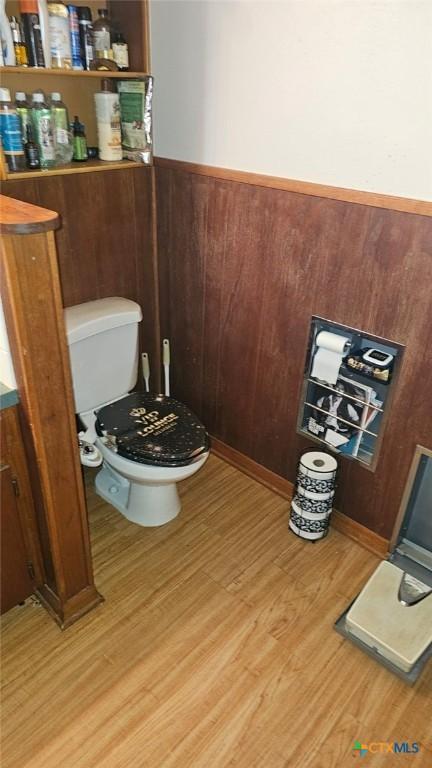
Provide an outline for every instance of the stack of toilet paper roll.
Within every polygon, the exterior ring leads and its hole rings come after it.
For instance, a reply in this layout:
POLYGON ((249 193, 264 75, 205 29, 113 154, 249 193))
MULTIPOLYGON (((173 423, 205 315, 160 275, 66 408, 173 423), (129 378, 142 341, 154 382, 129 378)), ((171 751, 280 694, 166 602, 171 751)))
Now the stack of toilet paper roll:
POLYGON ((333 456, 325 452, 309 450, 301 456, 299 464, 295 492, 291 504, 289 527, 299 537, 311 540, 316 540, 325 537, 328 531, 335 490, 337 466, 337 461, 333 456))

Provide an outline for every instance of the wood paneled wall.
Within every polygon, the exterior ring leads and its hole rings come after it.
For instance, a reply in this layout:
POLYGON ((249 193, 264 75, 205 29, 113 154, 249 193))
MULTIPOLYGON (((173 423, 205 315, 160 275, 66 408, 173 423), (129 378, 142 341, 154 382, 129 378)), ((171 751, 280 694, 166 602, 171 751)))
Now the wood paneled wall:
POLYGON ((152 167, 139 168, 49 177, 30 180, 10 180, 2 184, 3 194, 57 211, 61 216, 61 227, 56 234, 56 239, 64 306, 68 306, 108 296, 120 296, 137 301, 142 306, 141 347, 149 352, 152 366, 153 384, 156 389, 156 377, 159 373, 159 353, 157 291, 156 287, 157 273, 152 231, 152 167))
POLYGON ((213 435, 279 475, 293 481, 300 451, 314 444, 296 434, 297 415, 311 316, 316 314, 404 344, 406 349, 375 473, 348 459, 341 459, 336 507, 347 515, 385 537, 390 537, 416 443, 432 448, 432 302, 432 219, 424 216, 210 177, 172 167, 165 161, 156 171, 161 312, 161 333, 171 339, 172 363, 172 392, 198 413, 213 435))

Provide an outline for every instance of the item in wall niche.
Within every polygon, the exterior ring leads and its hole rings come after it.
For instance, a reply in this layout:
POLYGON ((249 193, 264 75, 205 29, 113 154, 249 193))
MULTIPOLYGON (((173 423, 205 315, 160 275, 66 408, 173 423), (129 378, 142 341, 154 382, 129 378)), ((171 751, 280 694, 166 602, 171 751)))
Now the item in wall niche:
POLYGON ((128 46, 121 32, 114 33, 112 46, 113 58, 117 66, 120 71, 127 71, 129 68, 129 59, 128 46))
POLYGON ((27 127, 31 122, 31 108, 27 100, 26 93, 20 91, 15 93, 15 102, 16 110, 21 122, 21 127, 23 144, 27 139, 27 127))
POLYGON ((69 20, 70 40, 71 48, 72 68, 75 70, 83 70, 83 64, 81 58, 80 36, 79 27, 78 8, 74 5, 67 5, 69 16, 69 20))
POLYGON ((37 0, 20 0, 19 6, 24 33, 24 39, 27 50, 29 65, 32 67, 45 67, 45 60, 40 21, 38 11, 38 5, 37 0))
POLYGON ((104 161, 117 161, 122 160, 120 109, 119 95, 112 90, 113 86, 112 82, 105 78, 101 83, 101 92, 96 93, 94 97, 95 98, 99 154, 99 158, 104 161))
POLYGON ((51 95, 51 111, 53 120, 55 141, 55 147, 56 165, 62 165, 71 162, 74 150, 73 137, 70 131, 70 126, 68 114, 66 106, 62 101, 61 94, 54 91, 51 95))
POLYGON ((72 126, 73 140, 73 161, 80 162, 84 162, 88 160, 86 136, 85 135, 85 127, 79 120, 78 116, 75 116, 72 126))
POLYGON ((40 158, 40 165, 43 170, 55 167, 55 143, 52 117, 50 108, 45 101, 44 93, 34 92, 32 98, 32 121, 40 158))
POLYGON ((21 34, 21 30, 20 25, 16 18, 17 17, 12 16, 10 20, 10 25, 12 33, 16 62, 16 66, 24 67, 28 67, 28 58, 27 51, 25 43, 22 39, 21 34))
POLYGON ((49 29, 51 52, 51 64, 52 68, 72 69, 72 59, 68 9, 63 2, 48 2, 49 25, 49 29))
POLYGON ((90 68, 93 71, 118 71, 117 64, 112 60, 104 58, 95 58, 92 62, 90 68))
POLYGON ((95 58, 95 54, 93 36, 92 19, 90 7, 77 7, 79 26, 80 44, 81 60, 85 70, 90 70, 95 58))
POLYGON ((41 38, 45 64, 45 68, 51 68, 51 49, 49 25, 49 16, 47 4, 47 0, 37 0, 37 5, 40 27, 41 38))
POLYGON ((313 361, 311 376, 332 384, 336 383, 343 356, 347 354, 350 346, 350 339, 345 336, 323 330, 318 333, 315 341, 316 349, 313 361))
POLYGON ((151 164, 152 160, 152 108, 153 78, 149 76, 140 80, 119 80, 117 86, 120 98, 121 121, 123 152, 123 157, 128 159, 147 164, 151 164))
POLYGON ((393 355, 374 348, 364 348, 366 349, 352 351, 347 357, 346 362, 346 367, 366 377, 388 384, 391 379, 394 359, 393 355))
POLYGON ((339 376, 333 392, 316 385, 316 409, 312 409, 312 413, 308 423, 308 430, 328 443, 339 448, 349 443, 351 439, 357 435, 356 427, 360 426, 361 411, 354 398, 361 398, 359 393, 350 383, 339 376))
POLYGON ((300 457, 295 493, 291 502, 289 527, 295 534, 304 539, 313 540, 321 539, 327 535, 333 500, 336 480, 337 462, 334 457, 324 452, 308 450, 300 457))
POLYGON ((112 41, 112 26, 106 9, 98 9, 98 18, 93 25, 93 35, 96 58, 103 59, 113 60, 112 41))
POLYGON ((0 38, 3 62, 9 66, 16 66, 16 59, 15 50, 11 25, 5 10, 6 0, 0 0, 0 38))
POLYGON ((25 170, 25 157, 22 139, 21 124, 15 105, 11 103, 10 91, 6 88, 0 88, 0 133, 3 150, 9 171, 18 171, 25 170))
POLYGON ((31 170, 36 170, 40 168, 40 162, 38 146, 34 140, 33 128, 30 122, 26 127, 26 140, 24 144, 24 148, 27 168, 31 170))

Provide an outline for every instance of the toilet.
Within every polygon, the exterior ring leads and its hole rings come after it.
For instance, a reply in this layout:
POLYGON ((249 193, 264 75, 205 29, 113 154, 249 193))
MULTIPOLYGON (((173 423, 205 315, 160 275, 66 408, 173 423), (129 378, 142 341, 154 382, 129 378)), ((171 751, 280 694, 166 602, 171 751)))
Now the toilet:
POLYGON ((134 392, 138 373, 138 329, 142 316, 141 307, 135 302, 124 298, 112 297, 88 302, 65 309, 64 314, 70 356, 75 407, 85 431, 83 438, 87 443, 93 443, 103 457, 102 466, 96 477, 95 486, 98 494, 131 521, 142 526, 161 526, 178 516, 181 506, 176 484, 196 473, 205 463, 209 454, 209 439, 205 427, 185 405, 165 395, 134 392))

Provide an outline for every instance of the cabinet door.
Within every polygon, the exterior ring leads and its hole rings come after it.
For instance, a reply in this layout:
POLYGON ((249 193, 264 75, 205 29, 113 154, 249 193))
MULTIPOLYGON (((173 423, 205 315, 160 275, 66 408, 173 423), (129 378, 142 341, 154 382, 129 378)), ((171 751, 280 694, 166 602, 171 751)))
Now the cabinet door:
POLYGON ((1 614, 24 600, 34 591, 34 584, 29 572, 29 565, 27 559, 18 511, 12 472, 9 466, 2 466, 0 472, 1 496, 0 518, 1 528, 0 534, 1 541, 1 614))

